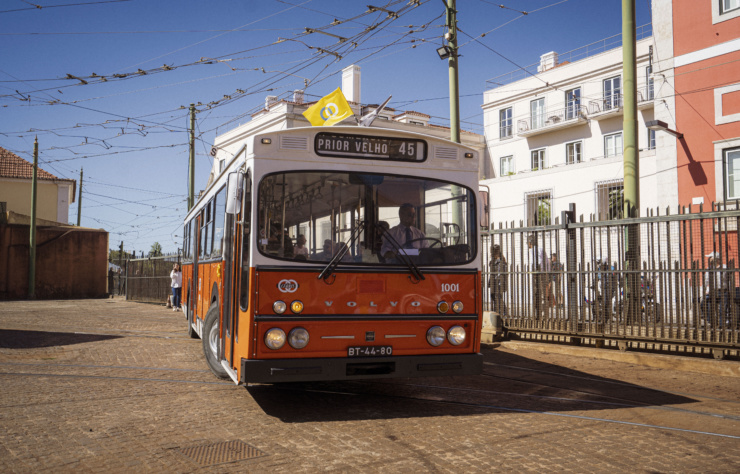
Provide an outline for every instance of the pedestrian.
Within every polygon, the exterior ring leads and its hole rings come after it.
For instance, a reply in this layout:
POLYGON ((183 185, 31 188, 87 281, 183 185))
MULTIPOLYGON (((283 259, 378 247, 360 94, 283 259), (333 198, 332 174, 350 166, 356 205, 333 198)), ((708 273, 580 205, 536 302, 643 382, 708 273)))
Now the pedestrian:
POLYGON ((175 263, 172 270, 170 274, 171 279, 172 297, 172 301, 173 311, 180 311, 181 299, 182 275, 179 264, 175 263))
POLYGON ((563 300, 561 288, 562 284, 562 276, 564 268, 562 263, 558 261, 557 253, 551 253, 550 272, 550 280, 548 290, 548 296, 550 299, 550 305, 554 307, 561 306, 563 305, 563 300))
POLYGON ((535 235, 530 235, 527 240, 530 269, 532 276, 532 292, 534 307, 534 319, 539 320, 544 313, 547 306, 546 300, 549 268, 550 261, 547 257, 543 247, 538 247, 535 235))
POLYGON ((507 310, 504 299, 504 294, 508 289, 507 261, 501 252, 500 244, 493 244, 491 251, 491 260, 489 264, 490 269, 489 280, 489 287, 493 309, 501 316, 507 316, 507 310))
POLYGON ((726 268, 721 261, 721 256, 719 252, 713 252, 707 255, 708 261, 704 284, 705 303, 703 306, 705 309, 705 319, 706 323, 715 328, 721 327, 725 322, 729 315, 728 307, 729 295, 729 288, 726 268))

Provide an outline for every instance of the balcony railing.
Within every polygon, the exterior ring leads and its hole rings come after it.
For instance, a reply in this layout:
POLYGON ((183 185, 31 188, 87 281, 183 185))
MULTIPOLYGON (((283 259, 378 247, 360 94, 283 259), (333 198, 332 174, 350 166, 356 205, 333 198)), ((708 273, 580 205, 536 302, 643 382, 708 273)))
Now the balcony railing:
MULTIPOLYGON (((609 112, 609 111, 618 112, 623 108, 623 95, 620 93, 610 95, 598 100, 593 100, 589 102, 589 114, 594 115, 609 112)), ((650 84, 637 90, 637 100, 638 104, 643 105, 648 102, 654 100, 653 93, 653 88, 650 84)))
MULTIPOLYGON (((558 63, 562 64, 567 62, 572 63, 622 46, 622 40, 621 33, 558 55, 558 63)), ((486 81, 486 88, 491 89, 534 76, 539 75, 538 68, 541 62, 537 62, 528 66, 495 77, 486 81)), ((636 40, 640 40, 652 36, 652 24, 649 23, 636 28, 636 40)))
POLYGON ((524 119, 520 119, 517 124, 517 129, 519 134, 528 134, 540 130, 544 130, 552 128, 562 128, 586 120, 587 116, 587 110, 585 106, 574 104, 564 108, 549 110, 541 114, 536 114, 524 119))

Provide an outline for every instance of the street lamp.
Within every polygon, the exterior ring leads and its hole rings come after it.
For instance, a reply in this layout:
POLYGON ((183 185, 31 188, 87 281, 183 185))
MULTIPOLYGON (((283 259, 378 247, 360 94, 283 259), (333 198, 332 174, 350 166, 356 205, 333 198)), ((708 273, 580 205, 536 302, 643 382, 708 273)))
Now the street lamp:
POLYGON ((674 130, 668 128, 667 124, 665 122, 658 120, 651 121, 646 121, 645 124, 647 128, 652 130, 659 131, 664 131, 670 134, 679 139, 683 138, 683 134, 674 130))
POLYGON ((449 46, 445 45, 436 50, 441 60, 447 59, 451 56, 453 52, 451 48, 449 46))

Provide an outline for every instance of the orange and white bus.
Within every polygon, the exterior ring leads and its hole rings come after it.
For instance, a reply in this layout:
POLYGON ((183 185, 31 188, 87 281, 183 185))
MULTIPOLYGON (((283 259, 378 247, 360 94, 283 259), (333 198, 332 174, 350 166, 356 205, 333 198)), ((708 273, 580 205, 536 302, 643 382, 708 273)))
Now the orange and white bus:
POLYGON ((480 340, 482 321, 481 273, 478 243, 478 152, 459 144, 426 135, 379 128, 337 126, 300 128, 258 133, 240 138, 234 156, 186 216, 184 227, 183 297, 191 337, 202 337, 205 359, 215 375, 242 383, 261 383, 476 374, 482 371, 480 340))

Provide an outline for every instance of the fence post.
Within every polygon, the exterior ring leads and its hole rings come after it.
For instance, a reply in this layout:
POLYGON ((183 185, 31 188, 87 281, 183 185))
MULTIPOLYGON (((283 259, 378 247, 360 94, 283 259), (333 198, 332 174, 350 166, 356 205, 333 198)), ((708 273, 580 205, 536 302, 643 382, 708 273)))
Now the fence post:
POLYGON ((569 211, 561 211, 561 219, 565 229, 566 237, 566 246, 565 250, 566 254, 567 294, 567 318, 573 326, 571 330, 577 330, 578 302, 577 265, 578 255, 577 257, 576 232, 575 228, 570 228, 569 224, 576 222, 576 207, 575 203, 569 203, 569 211))

